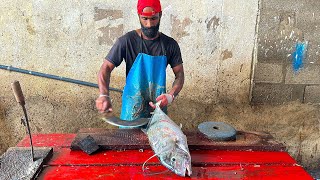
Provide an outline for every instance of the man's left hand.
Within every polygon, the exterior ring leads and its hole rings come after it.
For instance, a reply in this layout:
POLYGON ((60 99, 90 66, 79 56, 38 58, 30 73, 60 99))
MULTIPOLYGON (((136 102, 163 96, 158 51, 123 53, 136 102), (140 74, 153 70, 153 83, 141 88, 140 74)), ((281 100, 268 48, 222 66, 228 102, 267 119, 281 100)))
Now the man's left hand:
MULTIPOLYGON (((174 99, 174 95, 168 94, 163 94, 159 96, 156 99, 157 102, 161 101, 160 108, 167 106, 169 104, 171 104, 174 99)), ((149 102, 149 104, 151 107, 155 109, 156 108, 155 104, 152 103, 154 102, 149 102)))

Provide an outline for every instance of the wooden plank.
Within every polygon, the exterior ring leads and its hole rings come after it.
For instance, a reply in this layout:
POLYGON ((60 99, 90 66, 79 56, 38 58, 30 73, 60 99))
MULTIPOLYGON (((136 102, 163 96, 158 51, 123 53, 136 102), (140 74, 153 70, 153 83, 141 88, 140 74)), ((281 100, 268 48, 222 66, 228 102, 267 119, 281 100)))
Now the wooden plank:
MULTIPOLYGON (((237 137, 235 141, 213 141, 207 138, 198 131, 185 131, 188 141, 188 145, 190 150, 200 149, 223 150, 239 150, 246 151, 244 150, 265 151, 285 151, 285 147, 284 145, 273 140, 273 138, 270 134, 262 132, 251 132, 237 131, 237 137)), ((110 149, 114 150, 125 149, 150 149, 150 148, 147 136, 139 129, 109 129, 89 128, 87 129, 81 129, 77 135, 72 143, 71 148, 74 150, 79 150, 78 142, 82 139, 89 135, 93 137, 98 145, 103 149, 110 149)))
MULTIPOLYGON (((225 151, 199 150, 191 151, 192 162, 193 166, 216 166, 230 164, 270 164, 285 165, 287 166, 295 164, 296 162, 288 153, 284 152, 275 152, 253 151, 225 151)), ((145 150, 141 151, 137 150, 132 150, 118 151, 106 150, 98 152, 92 155, 89 155, 82 151, 72 151, 67 148, 62 148, 61 150, 55 151, 53 156, 48 165, 141 165, 150 157, 154 154, 152 150, 145 150)), ((147 162, 149 164, 160 164, 156 157, 147 162)))
MULTIPOLYGON (((33 146, 36 147, 70 147, 72 142, 76 136, 76 134, 32 134, 33 146)), ((17 144, 17 147, 29 147, 30 145, 29 135, 28 137, 27 135, 24 139, 17 144)))
MULTIPOLYGON (((148 166, 148 170, 145 174, 140 166, 69 166, 49 166, 44 169, 44 171, 40 174, 39 179, 48 180, 55 179, 53 180, 62 179, 89 179, 93 180, 100 179, 139 179, 137 180, 146 179, 186 179, 168 171, 162 166, 148 166), (153 174, 157 172, 161 174, 153 174)), ((261 166, 253 165, 245 166, 234 165, 230 166, 204 167, 192 167, 193 174, 187 179, 224 179, 228 180, 233 179, 268 179, 272 180, 283 179, 295 179, 312 180, 313 178, 304 171, 302 167, 298 166, 261 166)))

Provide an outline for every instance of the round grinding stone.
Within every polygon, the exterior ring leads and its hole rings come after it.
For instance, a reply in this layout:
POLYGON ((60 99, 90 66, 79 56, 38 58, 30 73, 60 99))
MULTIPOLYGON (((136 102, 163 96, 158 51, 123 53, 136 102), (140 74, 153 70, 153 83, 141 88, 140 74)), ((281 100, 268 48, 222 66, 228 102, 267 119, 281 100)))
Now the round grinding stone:
POLYGON ((224 141, 235 140, 236 138, 236 132, 235 128, 234 128, 228 124, 223 122, 215 122, 209 121, 211 122, 204 122, 199 124, 198 127, 199 131, 208 137, 209 139, 217 141, 224 141))

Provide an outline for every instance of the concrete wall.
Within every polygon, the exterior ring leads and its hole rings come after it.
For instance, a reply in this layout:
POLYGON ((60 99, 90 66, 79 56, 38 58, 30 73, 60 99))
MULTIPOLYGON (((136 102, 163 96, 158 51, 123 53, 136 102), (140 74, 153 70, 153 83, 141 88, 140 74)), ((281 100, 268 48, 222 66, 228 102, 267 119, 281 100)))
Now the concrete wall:
MULTIPOLYGON (((104 58, 117 37, 140 26, 136 12, 136 1, 115 0, 71 1, 56 0, 52 1, 25 1, 19 0, 9 1, 3 0, 0 4, 0 64, 45 73, 96 83, 96 76, 104 58)), ((200 116, 205 118, 210 111, 212 105, 218 102, 248 102, 250 81, 251 64, 258 4, 257 0, 242 0, 238 1, 228 0, 174 1, 162 0, 163 14, 160 30, 166 34, 176 39, 180 45, 183 57, 186 77, 185 86, 175 102, 171 111, 171 117, 178 121, 196 126, 200 116)), ((98 89, 7 71, 0 69, 0 105, 1 145, 2 150, 13 145, 26 134, 20 122, 22 111, 19 106, 14 100, 10 85, 13 80, 19 80, 25 95, 33 132, 38 133, 61 132, 76 132, 79 128, 92 127, 110 127, 97 118, 98 114, 95 108, 95 100, 98 94, 98 89)), ((111 87, 120 89, 124 86, 125 74, 124 63, 112 73, 111 87)), ((119 93, 112 93, 115 114, 119 115, 121 101, 119 93)), ((169 67, 168 87, 170 87, 174 77, 169 67)))
POLYGON ((260 11, 261 11, 258 33, 257 60, 255 64, 254 86, 251 100, 255 103, 280 103, 297 100, 301 102, 309 103, 320 103, 320 57, 319 53, 320 47, 320 37, 319 30, 320 18, 319 14, 320 1, 306 1, 286 0, 280 1, 272 0, 270 1, 262 0, 260 11), (294 56, 293 54, 296 50, 296 44, 300 42, 307 44, 306 53, 305 58, 302 58, 303 65, 298 69, 294 69, 294 56))

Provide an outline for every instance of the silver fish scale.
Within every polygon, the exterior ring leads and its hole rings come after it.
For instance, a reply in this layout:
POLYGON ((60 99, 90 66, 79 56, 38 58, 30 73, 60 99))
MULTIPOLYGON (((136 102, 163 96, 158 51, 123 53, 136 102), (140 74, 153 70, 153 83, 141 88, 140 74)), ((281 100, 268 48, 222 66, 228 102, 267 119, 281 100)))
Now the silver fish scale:
POLYGON ((148 135, 150 144, 156 154, 162 151, 164 148, 169 146, 170 144, 168 143, 171 143, 173 147, 174 143, 173 134, 174 136, 172 129, 164 130, 165 129, 160 126, 155 126, 151 127, 149 132, 148 135))
POLYGON ((187 142, 187 138, 183 133, 180 127, 173 122, 157 105, 151 120, 148 125, 146 133, 148 135, 149 143, 153 150, 160 160, 162 164, 177 174, 181 176, 185 176, 185 171, 187 168, 189 176, 191 173, 191 158, 188 147, 187 142), (185 153, 184 159, 188 164, 183 163, 184 166, 181 172, 181 168, 176 169, 170 165, 163 159, 169 159, 166 157, 170 157, 172 153, 179 151, 179 149, 185 153))
POLYGON ((160 121, 153 124, 152 125, 147 132, 149 139, 150 142, 152 142, 151 146, 155 146, 154 149, 155 153, 161 152, 162 148, 168 146, 169 144, 167 143, 174 143, 177 141, 187 146, 187 142, 186 137, 182 132, 180 128, 172 122, 165 120, 160 120, 160 121))

